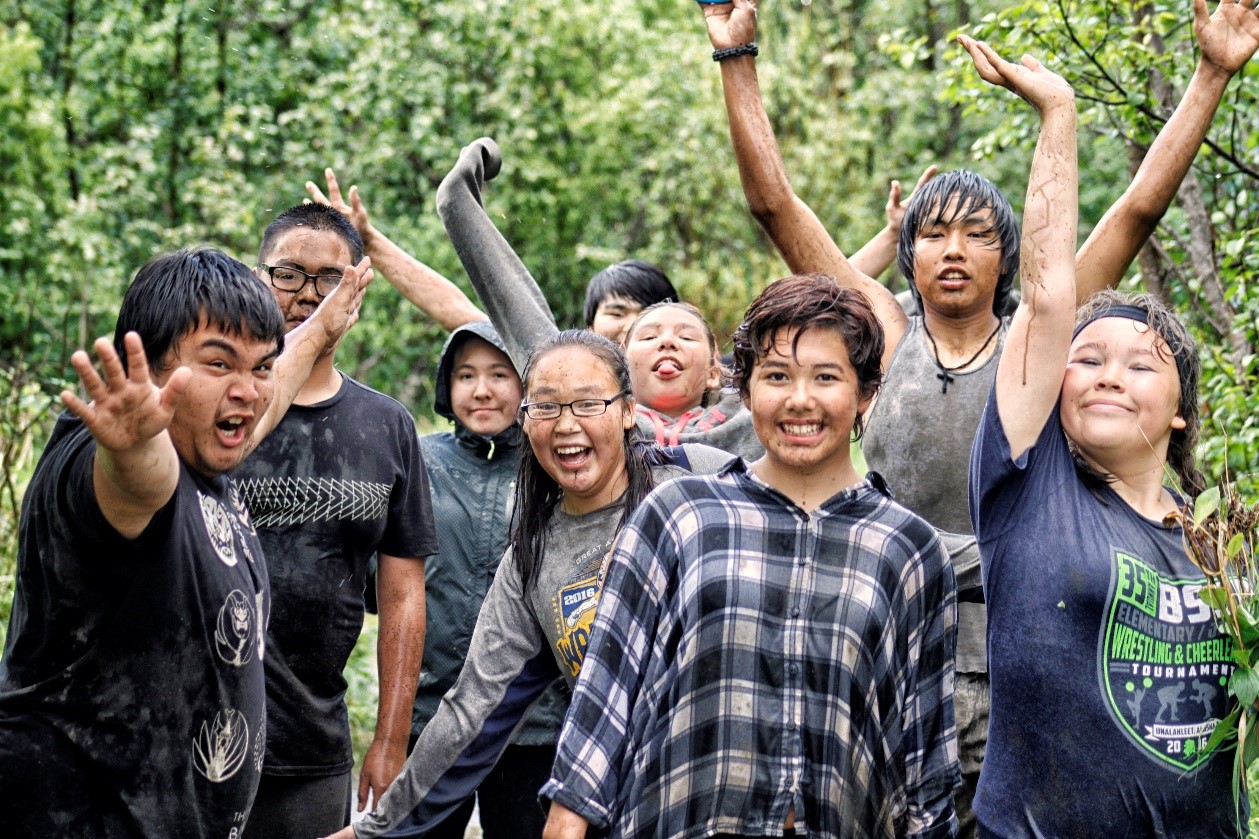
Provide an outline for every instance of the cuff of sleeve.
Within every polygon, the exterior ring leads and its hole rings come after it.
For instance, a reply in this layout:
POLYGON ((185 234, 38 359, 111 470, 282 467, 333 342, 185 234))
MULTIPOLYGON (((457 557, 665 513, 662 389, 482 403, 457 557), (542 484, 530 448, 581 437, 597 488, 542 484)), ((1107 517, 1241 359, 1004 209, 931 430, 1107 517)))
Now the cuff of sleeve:
POLYGON ((610 811, 592 801, 587 797, 579 796, 564 788, 561 782, 554 779, 549 779, 539 792, 539 798, 545 800, 560 804, 583 818, 593 827, 600 829, 606 829, 610 824, 610 811))

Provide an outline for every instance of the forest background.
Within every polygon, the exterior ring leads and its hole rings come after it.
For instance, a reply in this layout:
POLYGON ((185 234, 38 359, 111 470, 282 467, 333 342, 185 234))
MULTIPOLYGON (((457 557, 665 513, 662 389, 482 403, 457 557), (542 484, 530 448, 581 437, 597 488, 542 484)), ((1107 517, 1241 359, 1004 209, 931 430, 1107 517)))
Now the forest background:
MULTIPOLYGON (((223 248, 252 266, 261 231, 275 214, 305 198, 304 184, 332 165, 346 184, 359 183, 376 227, 467 290, 469 286, 433 208, 434 191, 464 144, 484 134, 498 140, 505 168, 488 190, 487 208, 543 286, 561 325, 581 325, 582 289, 593 272, 631 256, 657 262, 727 337, 755 292, 788 271, 746 211, 726 129, 719 79, 696 4, 687 0, 624 0, 619 4, 547 0, 38 0, 0 0, 0 632, 7 625, 20 498, 72 374, 68 355, 111 330, 122 293, 138 266, 158 252, 201 243, 223 248)), ((1081 114, 1080 241, 1125 187, 1197 63, 1191 0, 924 0, 914 4, 853 0, 764 0, 758 63, 768 110, 795 186, 849 253, 881 228, 889 179, 911 185, 927 164, 973 168, 997 183, 1020 210, 1037 120, 1025 103, 980 81, 952 36, 962 30, 987 39, 1007 58, 1032 53, 1072 82, 1081 114)), ((1211 481, 1230 473, 1253 500, 1259 451, 1259 333, 1259 59, 1233 79, 1196 166, 1124 285, 1160 294, 1183 315, 1202 344, 1205 429, 1199 458, 1211 481)), ((432 426, 432 378, 443 333, 378 278, 337 358, 346 372, 404 401, 424 430, 432 426)), ((358 684, 372 683, 366 653, 356 657, 358 684)), ((358 709, 368 728, 374 707, 358 709)), ((904 287, 892 268, 885 281, 904 287)))

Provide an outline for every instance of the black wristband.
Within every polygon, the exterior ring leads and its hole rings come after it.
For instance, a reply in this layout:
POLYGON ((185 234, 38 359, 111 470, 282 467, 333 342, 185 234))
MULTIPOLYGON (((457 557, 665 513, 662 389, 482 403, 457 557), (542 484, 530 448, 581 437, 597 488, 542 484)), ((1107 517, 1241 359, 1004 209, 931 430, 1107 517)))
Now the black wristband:
POLYGON ((723 49, 714 50, 712 54, 713 61, 718 62, 726 59, 745 55, 756 56, 759 52, 757 44, 754 42, 750 43, 723 49))

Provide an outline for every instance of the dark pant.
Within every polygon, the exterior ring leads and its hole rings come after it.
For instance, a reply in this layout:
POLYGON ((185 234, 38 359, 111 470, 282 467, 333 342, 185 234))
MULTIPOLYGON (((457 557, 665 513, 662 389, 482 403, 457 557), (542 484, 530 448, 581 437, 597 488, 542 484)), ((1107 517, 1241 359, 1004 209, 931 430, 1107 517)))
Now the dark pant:
POLYGON ((977 839, 979 832, 973 806, 984 753, 986 749, 990 699, 988 673, 957 673, 955 680, 954 706, 962 784, 954 792, 955 809, 959 820, 959 839, 977 839))
POLYGON ((243 834, 250 839, 310 839, 334 833, 350 823, 351 789, 351 772, 323 777, 291 777, 263 775, 243 834))
POLYGON ((555 755, 555 746, 522 746, 510 745, 505 751, 494 768, 478 787, 476 795, 468 798, 445 820, 424 835, 430 839, 463 839, 473 810, 475 796, 480 806, 479 819, 485 839, 540 839, 545 822, 545 814, 538 801, 537 794, 549 777, 555 755))

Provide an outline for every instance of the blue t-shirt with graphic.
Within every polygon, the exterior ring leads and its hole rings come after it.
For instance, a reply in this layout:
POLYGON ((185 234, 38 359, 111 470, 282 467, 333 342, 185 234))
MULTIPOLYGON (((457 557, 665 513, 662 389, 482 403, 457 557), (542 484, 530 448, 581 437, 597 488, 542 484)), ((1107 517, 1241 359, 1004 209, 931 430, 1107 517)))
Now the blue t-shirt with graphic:
POLYGON ((1007 837, 1215 837, 1236 835, 1231 784, 1233 751, 1203 757, 1200 751, 1227 710, 1227 680, 1232 671, 1231 643, 1217 632, 1210 610, 1197 595, 1206 580, 1185 554, 1180 527, 1167 527, 1140 516, 1109 488, 1092 491, 1078 477, 1056 409, 1033 447, 1013 461, 994 400, 990 398, 974 445, 970 486, 972 515, 981 550, 988 611, 987 636, 992 699, 989 739, 975 806, 983 835, 1007 837))

